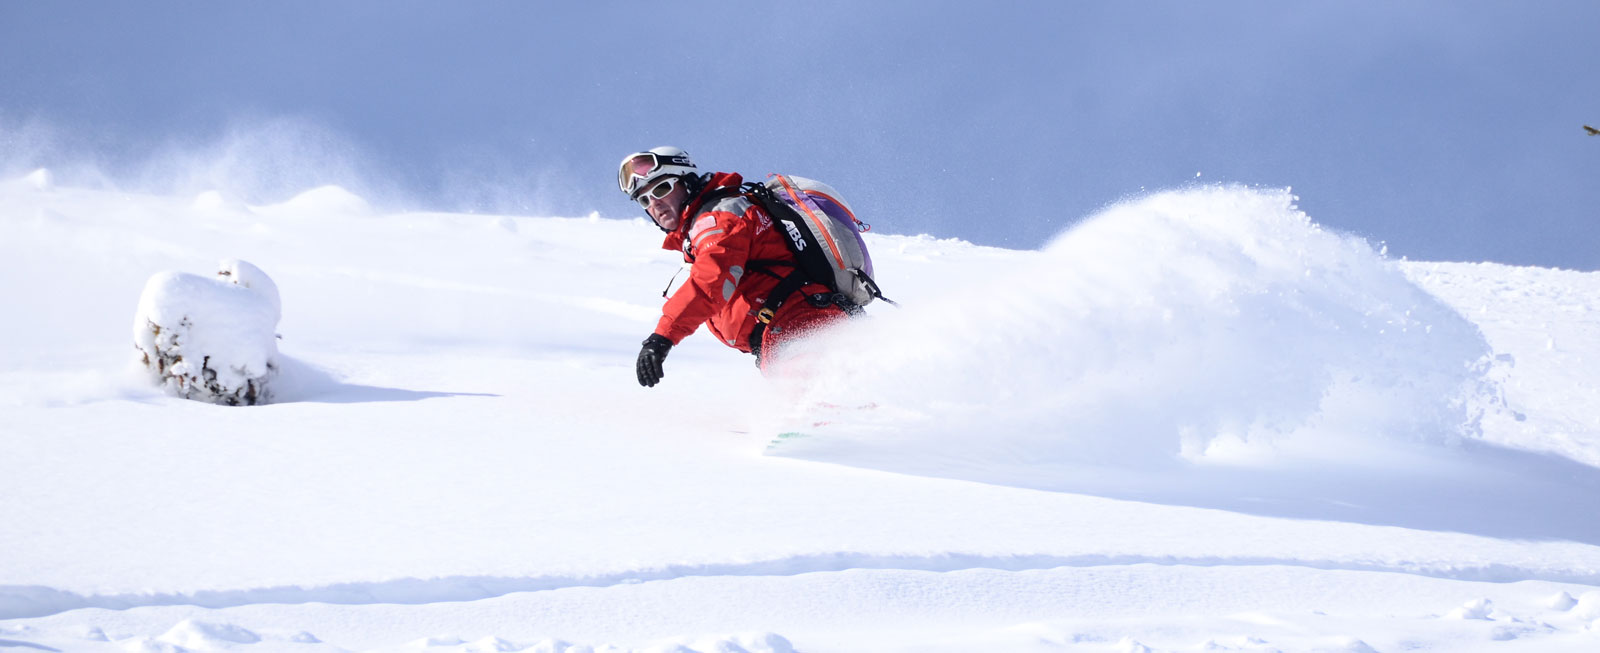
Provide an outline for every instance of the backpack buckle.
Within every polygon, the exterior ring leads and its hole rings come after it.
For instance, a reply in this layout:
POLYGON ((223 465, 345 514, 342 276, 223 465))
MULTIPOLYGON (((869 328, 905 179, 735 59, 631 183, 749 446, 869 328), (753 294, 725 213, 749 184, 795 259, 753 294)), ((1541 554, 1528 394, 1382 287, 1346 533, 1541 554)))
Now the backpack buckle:
POLYGON ((755 315, 757 321, 761 324, 765 325, 769 324, 775 315, 774 311, 769 308, 761 308, 755 315))
POLYGON ((807 301, 815 308, 822 309, 845 301, 843 295, 835 293, 817 293, 807 296, 807 301))

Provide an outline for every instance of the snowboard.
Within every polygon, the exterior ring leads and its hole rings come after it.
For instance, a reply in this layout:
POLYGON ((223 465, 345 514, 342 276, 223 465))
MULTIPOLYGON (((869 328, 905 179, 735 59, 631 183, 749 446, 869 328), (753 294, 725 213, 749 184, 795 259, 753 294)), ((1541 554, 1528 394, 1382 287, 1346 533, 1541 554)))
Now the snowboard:
POLYGON ((816 402, 801 408, 781 421, 766 446, 766 453, 793 451, 800 443, 825 438, 830 434, 836 434, 849 430, 852 425, 861 424, 877 410, 878 404, 870 402, 858 405, 848 406, 827 402, 816 402))

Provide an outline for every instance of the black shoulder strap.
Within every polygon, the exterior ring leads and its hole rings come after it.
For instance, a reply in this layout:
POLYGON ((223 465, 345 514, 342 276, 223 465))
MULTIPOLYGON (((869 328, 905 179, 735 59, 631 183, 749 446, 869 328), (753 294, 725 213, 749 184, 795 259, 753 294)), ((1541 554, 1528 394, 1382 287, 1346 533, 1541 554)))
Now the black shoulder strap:
POLYGON ((749 197, 769 215, 778 226, 777 231, 797 263, 798 270, 804 270, 810 279, 837 293, 831 266, 822 252, 821 245, 809 228, 804 227, 802 217, 789 204, 778 197, 765 184, 747 183, 742 186, 749 197))
POLYGON ((802 269, 796 269, 781 278, 778 283, 768 294, 762 308, 756 312, 757 324, 753 327, 749 339, 750 350, 760 361, 762 342, 765 330, 775 316, 777 310, 781 308, 788 299, 797 293, 808 281, 808 277, 802 269))

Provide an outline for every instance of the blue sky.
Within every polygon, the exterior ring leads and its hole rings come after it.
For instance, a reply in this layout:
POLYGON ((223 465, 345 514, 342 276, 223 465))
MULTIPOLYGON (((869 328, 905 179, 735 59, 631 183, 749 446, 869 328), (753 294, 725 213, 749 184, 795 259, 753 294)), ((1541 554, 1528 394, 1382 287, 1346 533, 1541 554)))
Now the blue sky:
POLYGON ((176 187, 225 183, 255 201, 274 200, 314 183, 340 182, 391 208, 496 210, 532 214, 631 216, 637 212, 614 188, 614 165, 627 152, 664 144, 683 146, 705 167, 757 175, 783 170, 836 185, 880 231, 958 237, 984 244, 1028 249, 1118 199, 1198 181, 1293 187, 1307 213, 1324 225, 1387 243, 1392 256, 1600 269, 1600 137, 1585 136, 1582 124, 1600 125, 1600 2, 880 2, 720 3, 300 2, 246 3, 0 2, 0 166, 9 174, 42 164, 70 174, 88 164, 121 184, 176 187))

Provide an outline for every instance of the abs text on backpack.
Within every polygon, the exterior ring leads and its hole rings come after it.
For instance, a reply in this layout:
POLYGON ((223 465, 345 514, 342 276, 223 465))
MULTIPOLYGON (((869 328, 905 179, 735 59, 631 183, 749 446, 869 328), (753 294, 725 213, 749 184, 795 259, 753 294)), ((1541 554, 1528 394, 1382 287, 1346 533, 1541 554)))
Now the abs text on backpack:
POLYGON ((812 282, 827 286, 838 295, 846 310, 854 311, 876 299, 885 299, 873 279, 872 262, 861 234, 868 229, 833 188, 821 182, 797 176, 773 174, 762 184, 747 183, 742 190, 762 207, 771 218, 783 226, 779 230, 799 266, 796 272, 812 282))

